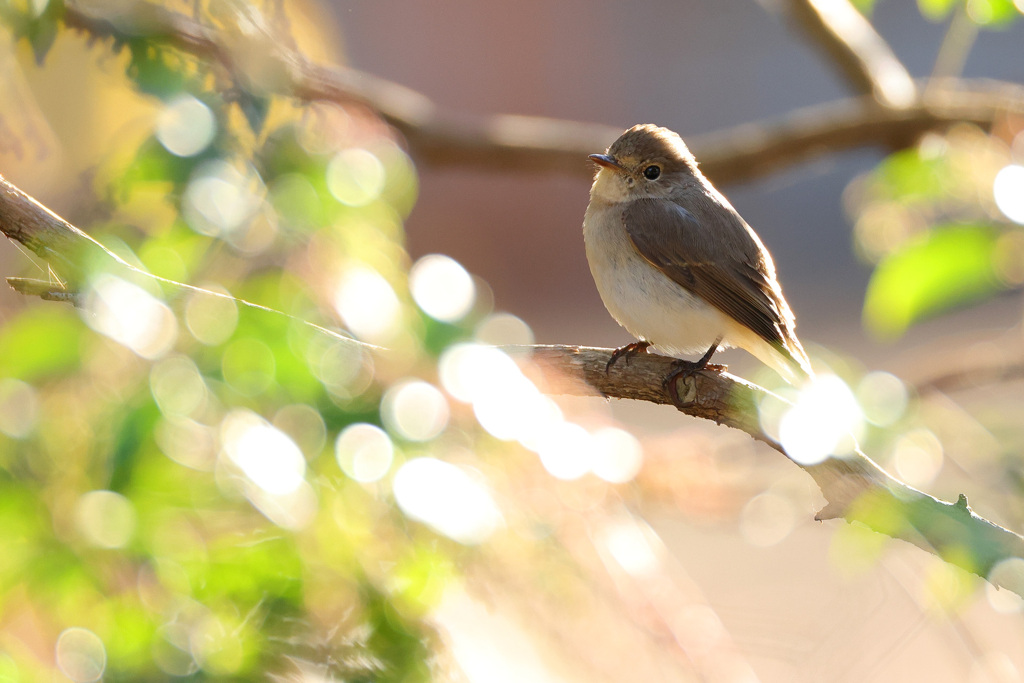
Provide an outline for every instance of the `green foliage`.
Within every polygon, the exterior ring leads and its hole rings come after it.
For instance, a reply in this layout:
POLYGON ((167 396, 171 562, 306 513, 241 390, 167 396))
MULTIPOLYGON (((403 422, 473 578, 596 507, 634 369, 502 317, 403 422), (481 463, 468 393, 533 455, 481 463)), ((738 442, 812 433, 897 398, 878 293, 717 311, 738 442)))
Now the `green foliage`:
POLYGON ((851 3, 864 15, 870 16, 873 10, 877 0, 851 0, 851 3))
MULTIPOLYGON (((115 215, 82 227, 159 276, 195 283, 259 304, 258 308, 213 295, 114 275, 96 286, 85 312, 45 301, 26 307, 0 325, 0 378, 29 398, 28 425, 0 435, 0 614, 38 614, 40 632, 55 643, 66 628, 84 628, 99 638, 107 657, 104 680, 255 680, 309 666, 337 679, 410 682, 431 680, 433 636, 423 617, 458 571, 448 552, 434 549, 436 535, 415 532, 382 489, 350 480, 341 471, 331 449, 339 431, 355 423, 381 425, 380 400, 390 383, 408 376, 436 377, 436 355, 467 336, 470 323, 438 323, 417 310, 407 289, 402 223, 416 198, 417 177, 408 156, 377 127, 353 128, 344 136, 282 100, 215 82, 207 66, 151 35, 114 35, 113 50, 127 50, 124 61, 100 59, 103 69, 119 68, 136 93, 168 110, 185 101, 184 112, 212 117, 210 139, 179 149, 155 126, 152 135, 105 173, 96 190, 115 215), (394 369, 334 331, 341 324, 330 296, 338 278, 353 267, 372 272, 391 290, 402 362, 394 369), (164 341, 154 347, 132 346, 137 323, 164 314, 164 341), (300 472, 292 484, 279 483, 289 470, 261 476, 259 467, 281 456, 300 472), (141 307, 126 317, 109 317, 127 302, 141 307), (276 447, 266 453, 251 445, 268 439, 276 447), (131 203, 132 219, 120 220, 117 211, 131 203)), ((52 2, 38 18, 5 5, 3 18, 43 56, 60 30, 60 3, 52 2)), ((15 650, 0 663, 28 681, 59 675, 15 650)))
POLYGON ((80 364, 80 345, 83 332, 79 319, 69 310, 57 307, 37 307, 28 310, 16 319, 5 322, 0 331, 0 376, 16 378, 27 381, 37 381, 57 374, 73 371, 80 364))
MULTIPOLYGON (((962 10, 973 23, 985 28, 1001 28, 1016 20, 1022 13, 1020 7, 1012 0, 917 0, 917 6, 922 16, 934 22, 947 20, 952 12, 962 10)), ((852 0, 853 4, 863 13, 867 15, 871 14, 878 0, 852 0)))
POLYGON ((917 0, 918 7, 923 16, 935 21, 945 18, 953 9, 957 4, 958 0, 917 0))
POLYGON ((855 236, 859 249, 866 258, 877 263, 866 294, 863 315, 865 325, 878 336, 889 339, 900 336, 915 323, 960 306, 979 302, 1019 283, 1017 237, 1019 231, 1000 215, 993 202, 994 180, 998 172, 1013 161, 1004 145, 975 128, 959 127, 942 138, 936 136, 925 140, 919 147, 893 153, 855 185, 853 208, 856 213, 855 236))
POLYGON ((979 26, 990 28, 998 28, 1004 26, 1018 18, 1021 12, 1012 0, 918 0, 918 6, 923 16, 933 21, 939 21, 945 19, 958 5, 964 9, 968 18, 979 26))
POLYGON ((134 82, 139 91, 165 100, 185 90, 200 90, 199 77, 194 73, 192 65, 178 52, 146 38, 134 38, 123 43, 131 56, 126 73, 134 82))
POLYGON ((56 38, 64 12, 64 0, 50 0, 42 5, 28 0, 7 0, 0 8, 0 21, 8 25, 16 39, 26 39, 31 46, 36 62, 42 64, 56 38))
POLYGON ((994 268, 995 251, 1001 231, 987 225, 957 225, 936 228, 882 261, 874 271, 866 295, 864 310, 864 320, 869 329, 881 337, 890 338, 899 336, 915 322, 951 308, 980 300, 1003 288, 994 268))

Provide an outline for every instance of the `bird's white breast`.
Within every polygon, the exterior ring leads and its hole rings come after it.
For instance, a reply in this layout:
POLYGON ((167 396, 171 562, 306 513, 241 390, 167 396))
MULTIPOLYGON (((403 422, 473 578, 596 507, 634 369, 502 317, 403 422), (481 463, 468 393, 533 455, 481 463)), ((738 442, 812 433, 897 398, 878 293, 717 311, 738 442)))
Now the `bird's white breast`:
POLYGON ((717 309, 697 298, 643 258, 630 241, 622 222, 622 205, 593 198, 585 216, 583 229, 587 255, 591 271, 604 304, 614 318, 634 336, 651 343, 661 352, 675 356, 689 356, 705 353, 719 336, 723 338, 722 346, 732 346, 730 338, 738 324, 717 309))

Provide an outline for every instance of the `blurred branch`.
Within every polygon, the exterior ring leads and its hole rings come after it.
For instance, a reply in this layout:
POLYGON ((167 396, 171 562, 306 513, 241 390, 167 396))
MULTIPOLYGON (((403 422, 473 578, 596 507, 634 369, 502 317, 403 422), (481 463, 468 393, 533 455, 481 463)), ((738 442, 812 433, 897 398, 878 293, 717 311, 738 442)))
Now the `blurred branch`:
POLYGON ((1019 360, 1015 362, 1003 362, 996 364, 956 369, 914 384, 915 391, 922 396, 937 392, 947 393, 977 388, 983 386, 1015 382, 1024 379, 1024 360, 1019 360))
POLYGON ((969 17, 966 5, 957 5, 953 10, 949 26, 941 44, 931 75, 933 79, 939 79, 957 76, 961 73, 980 30, 979 26, 969 17))
POLYGON ((809 37, 823 49, 832 63, 859 93, 870 95, 885 106, 899 108, 911 105, 915 97, 915 84, 909 73, 886 42, 867 19, 848 0, 789 0, 787 4, 790 12, 809 37))
MULTIPOLYGON (((861 523, 882 534, 907 541, 959 567, 1024 596, 1024 585, 1007 585, 988 575, 995 565, 1008 558, 1024 558, 1024 538, 975 514, 962 494, 956 503, 947 503, 915 489, 891 477, 859 449, 848 457, 828 459, 818 465, 797 464, 815 480, 828 504, 815 517, 820 520, 839 518, 861 523)), ((591 396, 595 391, 607 397, 642 400, 660 404, 673 404, 661 381, 672 369, 673 358, 643 353, 630 358, 628 364, 622 360, 605 371, 613 350, 568 346, 542 346, 513 349, 527 352, 551 383, 549 392, 591 396)), ((784 447, 761 429, 758 406, 772 395, 763 388, 731 375, 704 371, 687 380, 679 389, 683 413, 741 430, 784 454, 784 447)))
MULTIPOLYGON (((404 135, 416 160, 425 164, 470 166, 494 170, 551 171, 588 178, 594 173, 586 155, 606 148, 621 132, 621 127, 547 118, 504 114, 478 117, 443 110, 424 94, 356 69, 313 64, 266 32, 212 29, 180 13, 144 3, 131 3, 124 13, 106 16, 84 10, 80 3, 68 2, 65 17, 66 24, 95 36, 122 40, 139 35, 162 39, 178 49, 221 65, 240 83, 263 92, 274 92, 305 100, 366 105, 404 135)), ((1024 112, 1024 87, 1017 84, 959 79, 927 82, 916 87, 917 96, 905 106, 889 106, 871 94, 797 110, 779 120, 750 123, 688 140, 705 173, 716 183, 742 182, 817 156, 870 145, 900 147, 913 144, 922 133, 963 121, 988 128, 1005 112, 1024 112)))

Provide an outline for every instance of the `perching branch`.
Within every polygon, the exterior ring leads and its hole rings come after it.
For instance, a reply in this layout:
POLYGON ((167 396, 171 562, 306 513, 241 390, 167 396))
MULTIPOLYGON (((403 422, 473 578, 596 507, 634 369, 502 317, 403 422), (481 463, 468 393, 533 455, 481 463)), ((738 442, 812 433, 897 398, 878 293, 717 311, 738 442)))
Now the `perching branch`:
POLYGON ((913 104, 915 97, 915 84, 909 73, 886 42, 863 15, 848 0, 789 0, 787 5, 792 16, 808 35, 825 53, 829 60, 858 93, 870 95, 885 107, 901 108, 913 104))
MULTIPOLYGON (((828 459, 819 464, 807 465, 793 461, 814 478, 828 504, 815 517, 820 520, 839 518, 863 524, 879 533, 913 543, 951 563, 1024 597, 1024 583, 989 574, 999 562, 1012 558, 1024 559, 1024 537, 975 514, 962 494, 956 503, 943 502, 892 477, 859 450, 848 456, 828 459)), ((605 371, 613 350, 565 346, 521 347, 553 382, 552 392, 579 395, 598 393, 611 398, 642 400, 669 405, 673 404, 661 381, 672 369, 673 358, 644 353, 630 358, 628 364, 621 360, 605 371)), ((785 454, 783 446, 761 429, 758 408, 766 399, 782 400, 762 388, 726 373, 703 371, 686 380, 678 390, 684 405, 678 409, 687 414, 739 429, 785 454)))
MULTIPOLYGON (((817 465, 800 465, 815 479, 828 503, 817 519, 843 518, 862 523, 883 534, 911 542, 956 565, 999 583, 988 574, 1001 559, 1024 558, 1024 538, 972 513, 963 497, 955 504, 944 503, 890 477, 869 458, 859 452, 843 459, 831 458, 817 465)), ((646 354, 622 360, 606 372, 611 350, 560 346, 524 347, 551 380, 559 382, 551 390, 564 393, 600 393, 606 396, 667 404, 672 402, 661 383, 674 359, 646 354)), ((0 176, 0 231, 11 239, 31 248, 36 253, 77 273, 98 265, 94 259, 109 259, 99 267, 135 269, 0 176)), ((784 448, 761 429, 757 408, 769 395, 766 390, 730 375, 703 372, 688 380, 679 393, 687 414, 741 430, 784 453, 784 448)), ((199 292, 192 286, 156 278, 162 282, 199 292)), ((1024 586, 1006 584, 1007 588, 1024 596, 1024 586)), ((52 293, 53 288, 44 285, 36 292, 52 293)), ((15 277, 13 285, 23 285, 24 281, 15 277)), ((337 334, 314 325, 327 334, 337 334)))
MULTIPOLYGON (((355 69, 315 64, 284 46, 262 27, 246 20, 245 30, 215 30, 185 15, 144 3, 112 16, 94 14, 69 1, 64 16, 68 25, 96 37, 123 40, 143 34, 220 66, 240 85, 260 92, 291 96, 307 102, 320 101, 368 106, 404 135, 417 162, 439 166, 456 165, 498 170, 556 172, 588 178, 593 171, 585 156, 604 149, 621 133, 621 127, 539 117, 506 114, 478 117, 447 111, 417 91, 355 69)), ((965 121, 988 128, 1004 114, 1024 112, 1024 88, 1015 84, 985 81, 951 80, 917 85, 917 96, 891 107, 889 95, 880 99, 871 94, 805 108, 778 120, 746 124, 687 140, 705 172, 716 184, 748 180, 818 156, 871 145, 890 148, 911 145, 925 132, 965 121)), ((867 57, 870 50, 858 48, 863 72, 880 81, 881 57, 867 57)), ((879 86, 884 91, 894 90, 891 85, 879 86)))

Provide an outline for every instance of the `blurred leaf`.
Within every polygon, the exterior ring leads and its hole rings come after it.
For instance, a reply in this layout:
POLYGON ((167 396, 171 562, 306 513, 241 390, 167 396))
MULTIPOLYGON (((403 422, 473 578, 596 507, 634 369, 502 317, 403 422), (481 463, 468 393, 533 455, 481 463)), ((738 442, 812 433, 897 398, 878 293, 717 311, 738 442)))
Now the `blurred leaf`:
POLYGON ((36 63, 41 65, 53 44, 57 35, 59 26, 64 14, 64 0, 50 0, 40 8, 33 2, 13 3, 7 0, 0 5, 0 20, 9 24, 16 39, 25 38, 31 46, 36 63))
POLYGON ((14 319, 6 322, 0 329, 0 377, 9 377, 30 381, 76 368, 80 361, 79 348, 82 330, 82 324, 71 308, 67 307, 47 305, 28 309, 14 319))
POLYGON ((119 199, 126 199, 138 185, 149 183, 172 184, 175 191, 180 192, 189 179, 196 166, 216 154, 212 145, 200 154, 188 157, 180 157, 171 153, 154 138, 150 138, 139 149, 131 163, 122 175, 118 182, 119 199))
POLYGON ((156 45, 152 41, 142 38, 137 38, 126 41, 131 57, 126 73, 134 81, 141 92, 163 99, 167 99, 185 89, 190 79, 182 67, 182 57, 169 49, 156 45))
POLYGON ((978 25, 995 28, 1002 27, 1013 21, 1020 13, 1013 0, 967 0, 967 16, 978 25))
POLYGON ((142 444, 152 432, 161 413, 155 403, 147 401, 142 406, 127 412, 117 432, 110 458, 110 476, 107 488, 113 491, 122 492, 125 486, 130 479, 142 444))
POLYGON ((881 163, 873 174, 871 185, 880 197, 908 202, 942 198, 947 192, 947 188, 950 181, 949 166, 943 157, 923 157, 918 148, 911 148, 891 154, 881 163))
POLYGON ((923 16, 934 21, 940 20, 946 17, 955 5, 958 0, 918 0, 918 6, 919 10, 923 16))
POLYGON ((855 8, 866 16, 870 16, 873 10, 877 0, 851 0, 855 8))
POLYGON ((239 108, 245 117, 253 133, 257 135, 261 133, 268 114, 271 102, 270 98, 257 96, 246 90, 242 89, 238 92, 236 101, 239 108))
POLYGON ((379 682, 410 683, 432 680, 427 662, 431 654, 427 647, 426 633, 421 632, 423 627, 419 624, 409 620, 396 609, 390 598, 368 584, 363 586, 363 597, 366 613, 371 629, 368 645, 384 665, 382 670, 370 680, 379 682))
POLYGON ((884 338, 894 338, 903 334, 915 322, 958 305, 982 299, 1000 289, 999 279, 995 275, 993 263, 994 251, 1000 232, 988 225, 959 225, 938 228, 885 259, 876 269, 869 283, 863 313, 865 325, 875 334, 884 338))
POLYGON ((41 65, 44 61, 57 36, 59 22, 63 16, 64 10, 63 2, 59 0, 50 0, 45 9, 38 19, 30 24, 27 36, 32 48, 36 63, 41 65))

